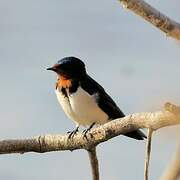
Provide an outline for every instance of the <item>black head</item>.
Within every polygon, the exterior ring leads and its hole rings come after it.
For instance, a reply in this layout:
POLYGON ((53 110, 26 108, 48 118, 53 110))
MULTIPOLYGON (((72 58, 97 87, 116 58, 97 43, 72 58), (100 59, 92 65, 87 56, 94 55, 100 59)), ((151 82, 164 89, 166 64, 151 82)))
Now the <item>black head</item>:
POLYGON ((81 77, 85 75, 86 75, 86 73, 85 64, 79 59, 75 57, 66 57, 62 59, 57 62, 56 64, 46 70, 51 70, 57 73, 58 75, 67 77, 68 78, 76 78, 81 77))

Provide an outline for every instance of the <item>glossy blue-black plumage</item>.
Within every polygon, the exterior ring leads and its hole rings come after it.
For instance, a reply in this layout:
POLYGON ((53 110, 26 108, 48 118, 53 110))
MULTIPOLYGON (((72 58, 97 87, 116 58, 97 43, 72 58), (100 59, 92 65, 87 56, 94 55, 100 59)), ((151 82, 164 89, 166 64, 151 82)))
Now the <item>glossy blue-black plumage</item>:
POLYGON ((71 65, 77 66, 81 67, 79 66, 85 67, 85 66, 84 62, 80 60, 80 59, 76 57, 71 56, 69 57, 65 57, 59 60, 58 60, 57 64, 61 65, 65 64, 63 65, 71 65))
POLYGON ((85 68, 85 64, 78 58, 71 56, 73 57, 66 57, 58 61, 55 66, 57 70, 58 72, 59 70, 59 73, 64 75, 65 76, 73 78, 79 78, 85 76, 86 72, 85 68))

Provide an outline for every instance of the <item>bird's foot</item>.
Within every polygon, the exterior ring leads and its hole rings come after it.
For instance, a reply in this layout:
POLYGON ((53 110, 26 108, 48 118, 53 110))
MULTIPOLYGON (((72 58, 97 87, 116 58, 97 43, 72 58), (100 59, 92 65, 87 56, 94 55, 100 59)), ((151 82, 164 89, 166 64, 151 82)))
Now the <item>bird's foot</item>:
MULTIPOLYGON (((89 128, 88 128, 83 131, 83 138, 87 139, 87 133, 92 129, 95 124, 95 122, 91 124, 89 128)), ((94 136, 90 133, 88 133, 91 135, 92 138, 94 136)))
POLYGON ((72 131, 70 131, 66 132, 70 135, 68 135, 68 139, 70 139, 74 137, 77 133, 79 131, 79 127, 80 126, 76 127, 77 128, 72 131))

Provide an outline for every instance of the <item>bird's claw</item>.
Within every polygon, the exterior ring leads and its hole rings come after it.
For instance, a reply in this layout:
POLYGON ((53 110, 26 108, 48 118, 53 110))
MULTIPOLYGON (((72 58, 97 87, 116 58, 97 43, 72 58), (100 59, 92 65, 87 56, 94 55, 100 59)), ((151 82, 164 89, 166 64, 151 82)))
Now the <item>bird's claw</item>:
POLYGON ((68 135, 68 139, 70 139, 74 137, 77 133, 79 131, 79 127, 78 126, 75 130, 66 132, 70 135, 68 135))
POLYGON ((88 139, 87 137, 87 133, 89 133, 89 134, 92 138, 93 136, 89 131, 91 130, 87 129, 83 131, 83 138, 88 139))
POLYGON ((93 135, 88 131, 90 131, 95 124, 96 123, 92 123, 91 126, 83 131, 83 138, 87 139, 87 133, 89 133, 92 139, 93 135))

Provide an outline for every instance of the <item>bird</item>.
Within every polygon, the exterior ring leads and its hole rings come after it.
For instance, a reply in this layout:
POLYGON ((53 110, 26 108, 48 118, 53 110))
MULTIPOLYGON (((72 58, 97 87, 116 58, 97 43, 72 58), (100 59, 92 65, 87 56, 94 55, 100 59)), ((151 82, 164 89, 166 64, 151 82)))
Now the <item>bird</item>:
MULTIPOLYGON (((125 117, 125 115, 113 100, 106 92, 104 88, 97 82, 87 73, 85 63, 80 59, 76 57, 72 56, 68 56, 61 59, 51 67, 46 69, 53 71, 57 74, 57 80, 55 88, 56 95, 59 102, 61 106, 68 118, 75 122, 76 127, 73 131, 69 131, 69 138, 73 137, 79 130, 79 127, 89 127, 83 131, 85 136, 91 129, 95 125, 102 125, 112 120, 119 118, 125 117)), ((143 140, 147 137, 142 131, 138 130, 134 130, 122 135, 139 140, 143 140)))

